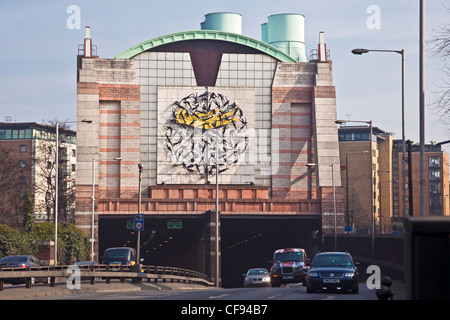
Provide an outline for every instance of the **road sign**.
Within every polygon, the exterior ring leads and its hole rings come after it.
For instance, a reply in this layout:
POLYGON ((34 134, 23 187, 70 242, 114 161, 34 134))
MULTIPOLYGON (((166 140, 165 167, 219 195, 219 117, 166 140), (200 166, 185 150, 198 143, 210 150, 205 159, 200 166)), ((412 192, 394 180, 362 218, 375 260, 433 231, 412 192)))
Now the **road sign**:
POLYGON ((144 230, 144 219, 143 214, 135 214, 134 217, 134 230, 136 231, 140 231, 144 230))
POLYGON ((352 227, 350 226, 345 226, 344 229, 345 232, 351 232, 352 231, 352 227))
POLYGON ((134 229, 134 220, 127 220, 127 229, 134 229))
POLYGON ((169 220, 167 223, 167 228, 170 229, 182 229, 182 221, 180 220, 169 220))

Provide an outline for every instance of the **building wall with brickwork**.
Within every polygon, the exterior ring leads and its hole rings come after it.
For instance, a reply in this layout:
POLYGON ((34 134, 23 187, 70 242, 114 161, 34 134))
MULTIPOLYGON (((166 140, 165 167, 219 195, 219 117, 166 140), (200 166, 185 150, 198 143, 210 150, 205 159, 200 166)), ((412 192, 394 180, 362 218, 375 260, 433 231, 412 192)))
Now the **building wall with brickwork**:
POLYGON ((336 95, 332 80, 332 61, 295 62, 290 58, 280 58, 278 50, 252 39, 252 44, 243 44, 238 35, 212 31, 196 33, 193 37, 210 37, 193 39, 191 33, 180 33, 171 37, 168 42, 136 46, 131 56, 112 59, 78 56, 77 107, 77 118, 94 120, 92 124, 81 124, 78 128, 77 203, 77 225, 90 235, 92 208, 92 183, 96 194, 94 211, 99 215, 130 215, 137 212, 138 194, 142 194, 142 212, 149 215, 161 213, 178 215, 202 214, 215 208, 216 169, 219 173, 220 214, 267 215, 308 215, 322 219, 324 232, 334 232, 334 218, 337 216, 339 232, 343 231, 343 198, 339 166, 339 148, 336 123, 336 95), (138 190, 138 163, 143 163, 141 190, 138 190), (307 167, 314 162, 315 168, 307 167))

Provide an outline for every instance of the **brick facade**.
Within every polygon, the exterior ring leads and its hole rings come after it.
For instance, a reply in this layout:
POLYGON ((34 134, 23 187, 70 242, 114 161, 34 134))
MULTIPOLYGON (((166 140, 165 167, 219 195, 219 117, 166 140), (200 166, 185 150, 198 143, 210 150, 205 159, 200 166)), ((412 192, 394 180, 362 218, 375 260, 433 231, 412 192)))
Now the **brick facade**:
MULTIPOLYGON (((194 91, 201 92, 205 89, 197 86, 198 75, 193 68, 189 54, 181 52, 164 52, 161 46, 157 51, 143 53, 131 59, 118 60, 79 57, 78 80, 78 118, 94 119, 92 127, 81 126, 78 132, 77 225, 90 236, 92 207, 92 161, 96 161, 95 178, 95 211, 98 216, 134 214, 138 207, 138 192, 142 193, 142 212, 149 215, 162 213, 175 215, 204 214, 215 207, 215 177, 207 185, 204 178, 192 178, 170 164, 171 158, 161 157, 164 147, 164 112, 168 105, 194 91), (142 190, 137 189, 138 163, 143 163, 142 190)), ((322 218, 322 232, 333 232, 334 220, 330 221, 330 203, 331 176, 330 164, 339 164, 337 131, 335 123, 336 115, 335 89, 332 84, 331 62, 285 63, 263 54, 244 52, 236 54, 223 52, 215 83, 209 90, 224 93, 244 111, 250 131, 258 133, 251 142, 245 161, 220 176, 219 209, 223 215, 301 215, 322 218), (317 164, 317 171, 307 167, 308 162, 317 164)), ((343 231, 342 206, 342 194, 339 169, 335 169, 335 189, 339 232, 343 231)))

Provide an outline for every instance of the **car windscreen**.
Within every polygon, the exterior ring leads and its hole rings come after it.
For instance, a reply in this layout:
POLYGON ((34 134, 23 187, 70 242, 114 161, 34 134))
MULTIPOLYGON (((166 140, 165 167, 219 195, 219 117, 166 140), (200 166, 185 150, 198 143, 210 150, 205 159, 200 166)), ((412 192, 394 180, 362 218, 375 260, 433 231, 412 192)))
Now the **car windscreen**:
POLYGON ((260 269, 262 270, 249 270, 248 273, 249 276, 256 275, 264 275, 268 274, 268 271, 266 270, 260 269))
POLYGON ((5 257, 1 259, 1 262, 27 262, 27 256, 8 256, 10 257, 5 257))
POLYGON ((113 261, 111 260, 116 260, 120 261, 127 260, 129 255, 130 250, 128 249, 115 249, 111 250, 106 250, 104 256, 104 260, 113 261))
POLYGON ((320 255, 315 258, 312 265, 314 267, 336 266, 343 267, 347 267, 352 266, 352 263, 350 257, 346 255, 320 255))
POLYGON ((274 256, 274 260, 277 261, 281 262, 294 261, 303 261, 302 252, 279 252, 281 253, 276 253, 274 256))

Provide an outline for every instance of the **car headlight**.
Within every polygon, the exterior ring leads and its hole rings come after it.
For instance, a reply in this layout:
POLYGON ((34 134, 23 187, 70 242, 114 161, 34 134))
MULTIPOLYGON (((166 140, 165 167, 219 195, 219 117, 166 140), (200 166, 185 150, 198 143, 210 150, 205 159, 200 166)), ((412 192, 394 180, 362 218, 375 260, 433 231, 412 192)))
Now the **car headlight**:
POLYGON ((264 277, 263 278, 263 282, 270 282, 271 280, 270 281, 270 276, 266 276, 264 277))
POLYGON ((345 273, 344 276, 348 278, 352 278, 354 276, 354 272, 348 272, 350 273, 345 273))
POLYGON ((310 272, 309 275, 311 277, 318 277, 318 273, 316 272, 310 272))

